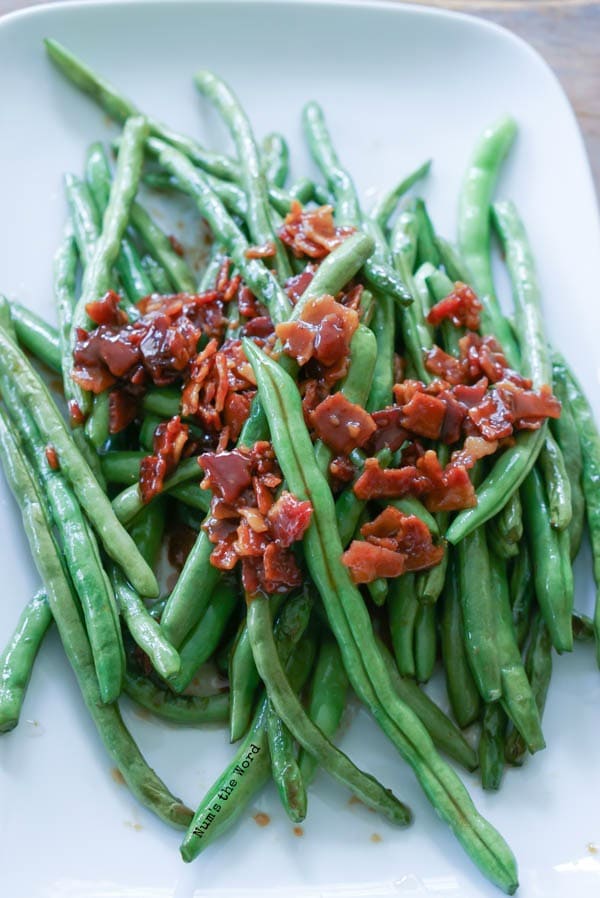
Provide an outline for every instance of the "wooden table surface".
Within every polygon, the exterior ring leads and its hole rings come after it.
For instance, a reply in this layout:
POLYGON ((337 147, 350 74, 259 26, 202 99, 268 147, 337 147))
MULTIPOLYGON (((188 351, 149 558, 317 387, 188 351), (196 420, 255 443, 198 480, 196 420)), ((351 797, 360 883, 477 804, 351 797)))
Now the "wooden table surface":
MULTIPOLYGON (((510 29, 533 45, 556 72, 574 108, 584 135, 597 189, 600 193, 600 0, 412 0, 412 2, 466 12, 491 20, 510 29)), ((0 15, 29 6, 54 0, 0 0, 0 15)))

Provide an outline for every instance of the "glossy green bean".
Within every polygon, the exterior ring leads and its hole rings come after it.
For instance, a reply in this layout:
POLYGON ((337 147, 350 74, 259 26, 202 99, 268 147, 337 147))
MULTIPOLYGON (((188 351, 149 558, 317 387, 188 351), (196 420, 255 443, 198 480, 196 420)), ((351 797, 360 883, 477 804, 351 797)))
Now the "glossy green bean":
POLYGON ((29 351, 32 355, 44 364, 51 370, 57 373, 61 373, 62 367, 61 354, 58 334, 54 328, 33 312, 16 302, 12 302, 10 308, 12 321, 19 344, 29 351))
POLYGON ((195 726, 211 723, 220 723, 228 719, 229 695, 225 692, 208 695, 176 695, 156 685, 150 679, 127 672, 124 683, 124 693, 133 701, 156 716, 169 722, 189 726, 195 726))
POLYGON ((12 636, 0 656, 0 732, 8 732, 17 726, 28 685, 39 648, 52 621, 52 614, 49 608, 45 592, 41 589, 25 606, 12 636))
POLYGON ((23 462, 19 445, 11 431, 4 414, 0 409, 0 459, 10 487, 19 505, 34 561, 44 583, 49 605, 58 628, 65 651, 76 676, 83 698, 105 747, 132 792, 138 800, 165 821, 177 827, 186 827, 192 816, 191 810, 169 792, 165 785, 149 767, 124 724, 116 704, 104 704, 101 698, 91 652, 69 581, 34 484, 23 462))
POLYGON ((549 429, 539 456, 539 469, 544 479, 547 491, 548 507, 552 526, 559 530, 563 530, 569 527, 572 517, 571 486, 562 451, 549 429))
POLYGON ((288 175, 289 167, 289 148, 285 139, 280 133, 273 132, 265 136, 262 142, 261 157, 261 162, 263 173, 267 181, 281 188, 284 187, 288 175))
POLYGON ((388 599, 390 634, 395 659, 400 675, 404 677, 414 677, 416 673, 414 651, 414 634, 418 611, 420 606, 415 593, 415 575, 409 572, 396 578, 392 581, 388 599))
POLYGON ((136 517, 129 528, 129 532, 140 553, 152 569, 155 568, 162 544, 165 526, 165 508, 166 500, 162 497, 158 497, 157 500, 147 505, 136 517))
POLYGON ((437 244, 435 231, 425 203, 423 199, 419 197, 415 201, 415 213, 417 220, 417 266, 427 263, 431 264, 435 269, 440 266, 442 261, 437 244))
MULTIPOLYGON (((113 499, 112 506, 114 513, 119 521, 124 524, 130 523, 144 506, 139 487, 139 481, 137 481, 125 489, 113 499)), ((161 493, 167 493, 174 487, 187 483, 192 479, 201 480, 201 472, 195 457, 184 460, 170 476, 166 478, 161 493)), ((199 501, 203 501, 204 510, 208 511, 210 500, 210 494, 198 487, 199 501)))
POLYGON ((572 514, 571 522, 569 526, 570 548, 571 557, 575 558, 579 551, 583 533, 585 518, 585 501, 582 484, 583 470, 583 460, 582 449, 578 429, 570 403, 565 377, 565 372, 559 367, 553 367, 553 379, 554 391, 561 402, 561 417, 550 422, 550 429, 554 437, 560 446, 570 485, 572 514))
POLYGON ((482 719, 482 725, 478 747, 478 755, 482 786, 485 791, 497 791, 500 787, 504 771, 504 742, 508 719, 505 712, 499 703, 485 704, 482 719))
POLYGON ((419 604, 414 627, 414 642, 413 649, 415 668, 415 675, 418 682, 427 683, 432 676, 437 658, 437 631, 435 606, 431 604, 419 604))
MULTIPOLYGON (((326 637, 321 644, 315 669, 313 674, 308 709, 309 718, 323 733, 327 738, 332 739, 338 731, 346 705, 348 686, 348 678, 344 668, 339 648, 334 639, 326 637)), ((299 766, 304 784, 306 788, 314 778, 318 768, 318 764, 314 756, 301 749, 299 757, 299 766)))
POLYGON ((513 624, 517 643, 521 650, 529 632, 531 613, 535 596, 534 577, 529 551, 527 547, 527 541, 523 541, 519 548, 519 553, 513 563, 509 583, 510 600, 512 611, 513 624))
POLYGON ((459 589, 459 579, 455 552, 451 557, 442 600, 442 612, 440 627, 441 648, 448 696, 454 717, 461 728, 467 727, 478 718, 481 705, 480 696, 468 663, 464 642, 464 626, 461 609, 459 589))
POLYGON ((153 286, 153 291, 161 295, 166 295, 171 293, 173 288, 168 275, 161 263, 157 261, 154 257, 147 253, 140 258, 141 266, 146 273, 153 286))
MULTIPOLYGON (((542 717, 552 673, 552 646, 548 630, 539 612, 534 616, 530 638, 525 658, 525 670, 533 693, 540 718, 542 717)), ((512 764, 520 764, 527 749, 525 741, 517 728, 511 730, 506 740, 505 747, 505 756, 507 761, 512 764)))
POLYGON ((430 158, 424 163, 404 178, 396 185, 379 199, 371 211, 370 216, 383 230, 387 227, 389 220, 393 215, 400 200, 413 185, 427 176, 431 167, 432 161, 430 158))
POLYGON ((266 724, 272 776, 278 791, 281 802, 290 820, 295 823, 300 823, 305 819, 307 811, 307 794, 302 774, 295 753, 295 746, 293 736, 269 702, 266 724))

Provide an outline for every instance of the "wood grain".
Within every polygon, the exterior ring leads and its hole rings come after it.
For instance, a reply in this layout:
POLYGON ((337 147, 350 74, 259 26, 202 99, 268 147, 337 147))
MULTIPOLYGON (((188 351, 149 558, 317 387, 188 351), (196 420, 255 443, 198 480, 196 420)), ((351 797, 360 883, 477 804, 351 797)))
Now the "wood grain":
MULTIPOLYGON (((584 135, 597 189, 600 193, 600 51, 600 0, 411 0, 416 3, 471 13, 497 23, 511 30, 534 46, 546 60, 558 76, 574 108, 584 135)), ((19 9, 54 0, 0 0, 0 15, 19 9)))

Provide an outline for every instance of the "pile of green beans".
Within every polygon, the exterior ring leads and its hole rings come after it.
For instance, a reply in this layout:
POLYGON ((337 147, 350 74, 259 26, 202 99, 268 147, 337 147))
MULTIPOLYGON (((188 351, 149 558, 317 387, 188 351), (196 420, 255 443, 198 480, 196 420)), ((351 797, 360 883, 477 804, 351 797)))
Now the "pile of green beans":
MULTIPOLYGON (((68 222, 53 265, 57 328, 15 302, 0 299, 0 461, 19 508, 42 586, 33 598, 26 597, 13 635, 0 658, 0 733, 17 727, 39 646, 53 621, 100 737, 134 795, 161 819, 186 830, 180 853, 189 862, 238 820, 260 788, 272 779, 286 817, 296 825, 307 816, 311 787, 320 768, 388 821, 402 827, 412 822, 412 811, 371 773, 361 769, 335 744, 349 702, 361 701, 415 775, 431 805, 485 876, 510 895, 519 886, 515 858, 500 834, 479 813, 447 758, 478 776, 484 789, 498 789, 506 772, 546 746, 542 724, 555 652, 571 652, 574 642, 595 639, 600 667, 600 440, 589 402, 568 363, 548 344, 535 265, 524 224, 512 201, 494 202, 494 187, 517 130, 511 118, 486 129, 473 153, 460 191, 457 247, 440 235, 423 197, 404 197, 429 173, 430 159, 403 177, 366 212, 317 103, 307 103, 302 116, 308 147, 324 183, 289 182, 290 152, 284 136, 274 132, 257 142, 250 120, 230 87, 212 71, 195 74, 199 96, 213 105, 232 136, 233 155, 215 153, 149 116, 55 40, 45 41, 49 57, 62 73, 123 127, 114 167, 106 147, 96 141, 88 148, 83 175, 64 176, 68 222), (464 281, 482 301, 481 334, 497 338, 511 367, 531 380, 534 390, 548 385, 563 405, 560 419, 518 432, 510 445, 479 460, 470 473, 478 502, 470 509, 431 513, 415 495, 378 502, 359 500, 352 487, 373 455, 382 469, 403 467, 402 445, 349 453, 354 475, 345 484, 333 477, 333 450, 310 434, 299 388, 301 371, 275 336, 265 341, 245 337, 243 307, 234 297, 223 320, 222 340, 240 339, 255 394, 236 446, 270 440, 281 472, 282 487, 312 506, 310 523, 294 550, 305 582, 289 592, 246 594, 238 569, 222 571, 211 562, 211 489, 200 488, 199 447, 216 447, 216 438, 196 415, 186 420, 193 448, 166 476, 159 495, 144 503, 141 487, 142 462, 152 451, 158 426, 182 413, 182 377, 174 383, 147 383, 133 422, 119 433, 111 433, 111 387, 95 395, 73 382, 73 351, 82 329, 93 330, 90 305, 115 290, 124 323, 136 326, 145 298, 211 294, 225 259, 276 325, 300 320, 324 294, 339 299, 357 284, 364 287, 344 373, 333 389, 371 414, 394 405, 394 385, 405 376, 432 384, 426 356, 435 344, 456 357, 465 328, 431 325, 428 311, 464 281), (203 797, 192 795, 196 812, 175 798, 147 764, 119 714, 123 697, 163 720, 184 726, 225 725, 235 746, 230 763, 203 797), (349 544, 388 505, 421 521, 444 552, 437 566, 357 587, 341 557, 349 544), (211 232, 212 248, 200 277, 145 206, 141 186, 187 194, 211 232), (295 201, 332 205, 334 225, 345 229, 343 240, 315 264, 292 253, 279 226, 295 201), (592 619, 574 610, 573 563, 588 525, 598 597, 592 619), (514 319, 504 316, 493 282, 491 258, 492 232, 499 237, 512 287, 514 319), (38 362, 62 378, 69 422, 49 391, 38 362), (422 688, 432 677, 444 679, 450 710, 447 714, 422 688), (159 588, 167 545, 179 555, 176 581, 159 588), (294 302, 286 286, 311 263, 311 277, 294 302), (223 687, 206 691, 217 674, 223 687)), ((427 441, 444 466, 454 448, 427 441)), ((197 349, 203 350, 212 334, 202 334, 197 349)))

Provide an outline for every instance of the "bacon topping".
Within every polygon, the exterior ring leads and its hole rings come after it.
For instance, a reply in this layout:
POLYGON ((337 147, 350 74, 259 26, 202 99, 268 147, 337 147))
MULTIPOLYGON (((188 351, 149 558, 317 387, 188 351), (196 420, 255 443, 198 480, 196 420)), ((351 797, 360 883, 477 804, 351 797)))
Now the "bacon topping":
POLYGON ((188 439, 189 427, 182 423, 179 416, 175 416, 168 421, 158 425, 154 435, 154 454, 144 457, 140 464, 140 491, 143 502, 147 503, 162 490, 165 477, 174 471, 179 463, 185 445, 188 439))
POLYGON ((283 351, 295 359, 301 367, 314 357, 322 365, 330 367, 348 358, 351 339, 359 323, 358 315, 355 310, 346 307, 327 294, 309 302, 298 320, 278 324, 275 330, 283 345, 283 351))
POLYGON ((245 252, 245 257, 249 259, 260 259, 271 258, 276 255, 276 248, 274 242, 270 241, 260 245, 250 246, 245 252))
POLYGON ((60 469, 60 465, 59 460, 57 455, 56 450, 53 445, 49 444, 45 448, 45 456, 48 463, 51 469, 55 471, 60 469))
POLYGON ((306 211, 298 201, 294 201, 278 233, 281 241, 289 247, 297 258, 304 256, 314 259, 321 259, 342 243, 344 239, 355 231, 355 227, 336 227, 333 218, 333 210, 331 206, 323 206, 306 211))
POLYGON ((478 330, 480 326, 480 313, 482 309, 482 305, 473 290, 467 285, 461 282, 456 282, 451 293, 432 307, 427 317, 429 323, 436 326, 445 320, 450 320, 455 327, 465 327, 474 331, 478 330))
POLYGON ((397 498, 407 495, 422 497, 426 506, 430 511, 445 510, 458 510, 476 505, 475 492, 464 466, 459 464, 451 463, 442 468, 434 451, 429 449, 414 465, 406 464, 399 468, 382 469, 377 459, 371 458, 366 460, 363 471, 353 487, 356 497, 364 501, 374 499, 397 498))
POLYGON ((338 455, 347 455, 354 449, 365 444, 376 430, 376 425, 369 413, 358 405, 349 401, 340 391, 329 396, 318 405, 310 416, 311 423, 318 437, 338 455))
POLYGON ((206 475, 201 486, 212 490, 211 511, 205 528, 210 540, 215 546, 211 554, 211 564, 223 570, 231 570, 241 561, 243 587, 251 597, 260 590, 269 593, 286 591, 301 584, 302 576, 289 546, 302 538, 311 521, 312 507, 311 502, 299 500, 284 489, 276 500, 274 494, 282 479, 271 445, 266 442, 258 442, 250 449, 243 448, 227 451, 203 453, 198 460, 206 475))
POLYGON ((407 571, 423 570, 439 563, 444 555, 444 547, 433 545, 431 533, 425 524, 415 515, 406 515, 392 506, 388 506, 375 520, 360 527, 364 541, 353 541, 343 557, 344 563, 349 567, 353 580, 358 583, 370 582, 378 577, 395 577, 407 571))

